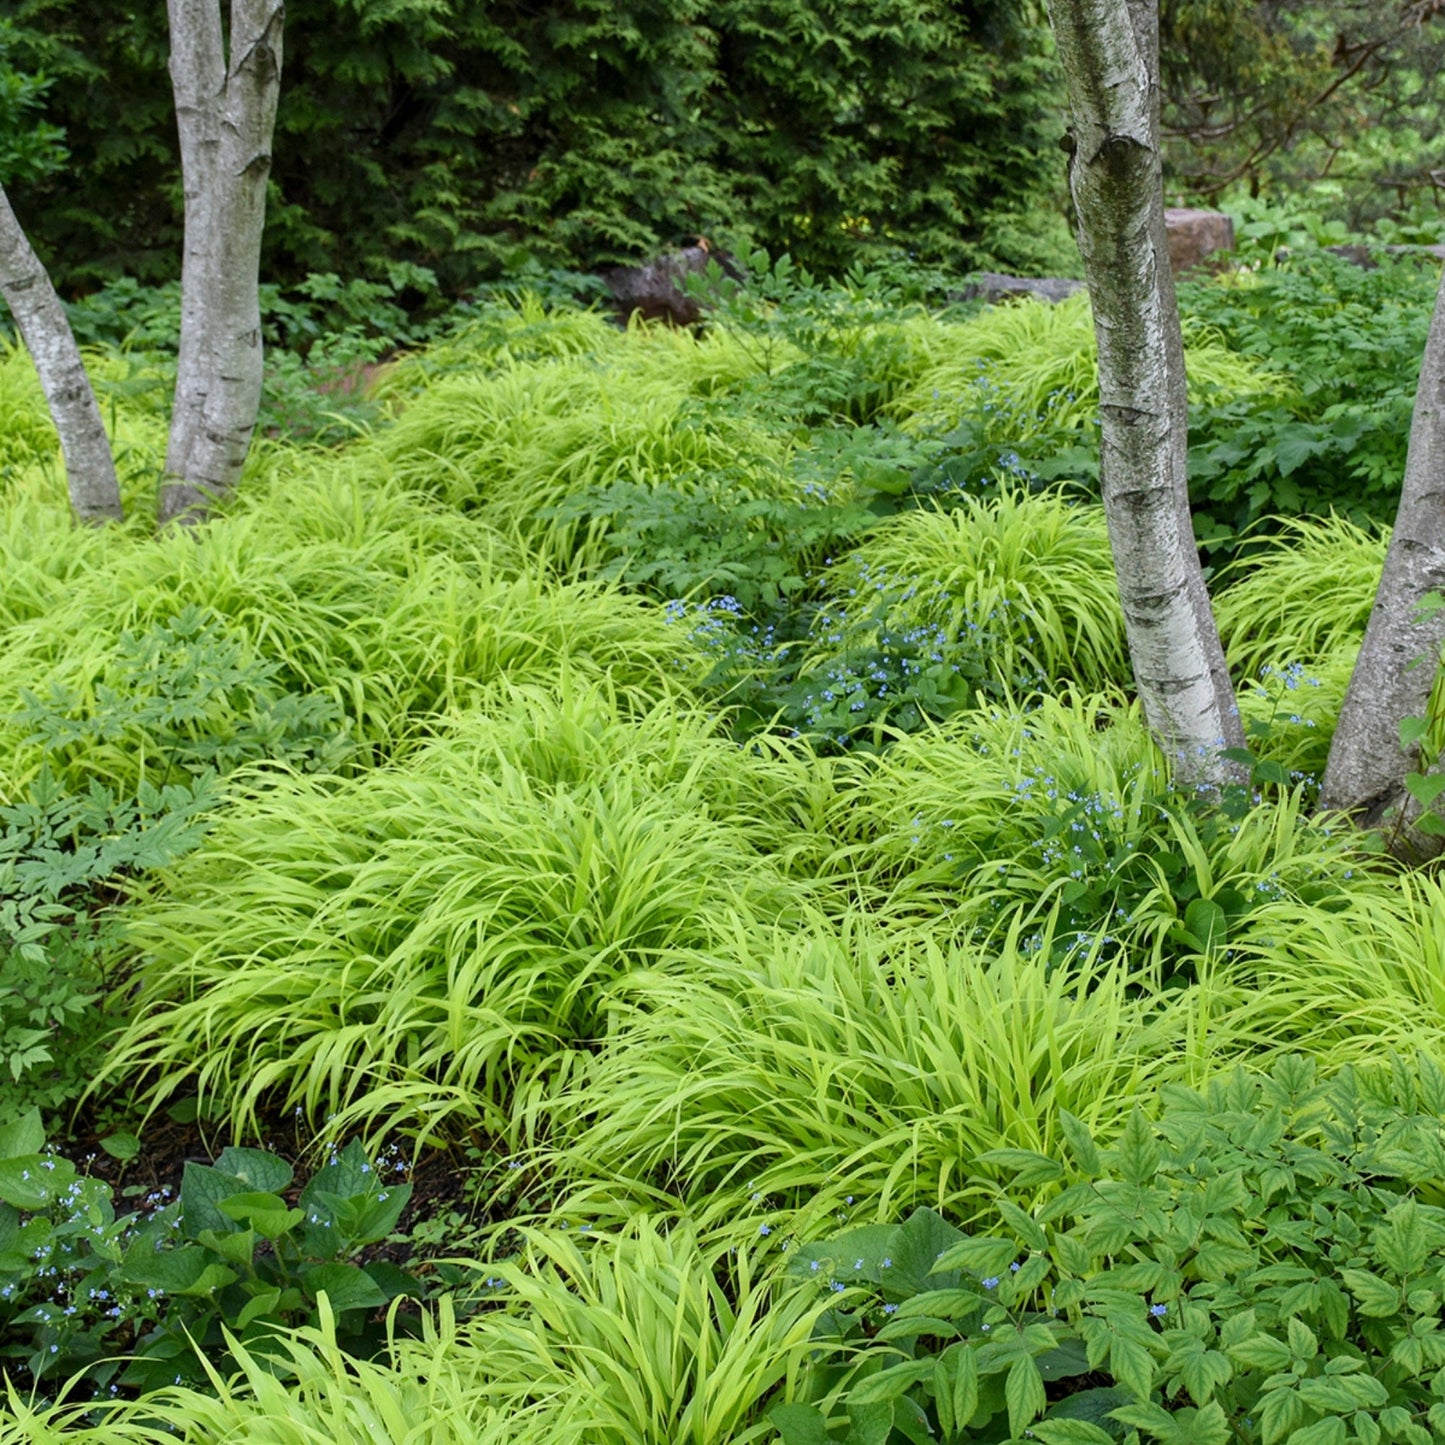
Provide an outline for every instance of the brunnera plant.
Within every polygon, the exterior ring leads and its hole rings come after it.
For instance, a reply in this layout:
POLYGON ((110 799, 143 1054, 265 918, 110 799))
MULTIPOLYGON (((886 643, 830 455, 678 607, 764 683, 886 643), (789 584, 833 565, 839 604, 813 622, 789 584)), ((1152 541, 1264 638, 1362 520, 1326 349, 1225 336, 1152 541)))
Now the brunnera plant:
POLYGON ((140 1211, 117 1216, 111 1185, 79 1173, 73 1163, 48 1147, 38 1109, 0 1128, 0 1357, 18 1377, 47 1390, 58 1380, 83 1374, 90 1388, 116 1386, 143 1392, 172 1384, 201 1383, 237 1343, 263 1354, 281 1352, 288 1332, 330 1311, 340 1341, 352 1355, 364 1358, 383 1349, 387 1335, 377 1320, 392 1300, 421 1293, 417 1280, 390 1262, 362 1253, 392 1233, 411 1193, 411 1184, 386 1177, 355 1140, 332 1154, 295 1193, 292 1166, 269 1152, 229 1147, 210 1165, 187 1161, 177 1200, 154 1194, 140 1211))

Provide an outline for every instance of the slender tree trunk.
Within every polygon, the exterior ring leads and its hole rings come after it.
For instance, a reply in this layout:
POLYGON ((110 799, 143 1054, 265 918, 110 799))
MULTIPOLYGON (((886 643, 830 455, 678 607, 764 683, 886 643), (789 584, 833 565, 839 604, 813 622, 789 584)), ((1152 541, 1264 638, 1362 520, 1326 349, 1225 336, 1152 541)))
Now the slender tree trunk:
POLYGON ((1070 181, 1096 329, 1100 386, 1102 489, 1133 669, 1147 720, 1185 781, 1219 784, 1239 771, 1220 756, 1220 749, 1244 745, 1238 711, 1200 568, 1189 511, 1187 484, 1187 401, 1182 339, 1165 234, 1158 129, 1157 5, 1154 0, 1050 0, 1051 17, 1067 85, 1071 119, 1070 181))
POLYGON ((90 524, 122 519, 123 512, 113 457, 96 399, 61 301, 0 186, 0 294, 8 306, 37 369, 45 397, 61 443, 71 504, 78 519, 90 524))
POLYGON ((1351 811, 1364 826, 1386 826, 1400 855, 1416 859, 1440 853, 1442 840, 1421 834, 1411 826, 1420 810, 1403 787, 1406 772, 1420 770, 1420 743, 1401 747, 1400 724, 1407 718, 1425 716, 1445 637, 1445 610, 1416 621, 1420 603, 1430 591, 1445 592, 1445 279, 1443 275, 1418 383, 1401 498, 1376 597, 1333 740, 1321 793, 1321 806, 1351 811))
POLYGON ((228 48, 218 0, 168 0, 171 41, 171 70, 181 148, 185 234, 182 273, 182 311, 176 392, 159 511, 160 522, 201 520, 212 502, 228 494, 240 476, 259 410, 262 382, 262 349, 258 287, 260 247, 280 77, 284 7, 280 0, 231 0, 228 48))

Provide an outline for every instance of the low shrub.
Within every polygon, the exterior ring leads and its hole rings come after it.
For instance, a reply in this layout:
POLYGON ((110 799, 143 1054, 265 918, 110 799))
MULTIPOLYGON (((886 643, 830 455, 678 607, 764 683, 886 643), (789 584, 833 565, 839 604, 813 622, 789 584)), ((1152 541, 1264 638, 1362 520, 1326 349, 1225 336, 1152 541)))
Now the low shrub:
POLYGON ((1035 1438, 1058 1444, 1148 1439, 1164 1442, 1429 1441, 1445 1429, 1440 1288, 1445 1269, 1445 1217, 1439 1185, 1445 1165, 1445 1078, 1434 1064, 1320 1081, 1311 1062, 1297 1057, 1278 1062, 1266 1079, 1237 1074, 1196 1092, 1165 1085, 1155 1123, 1136 1111, 1117 1140, 1103 1141, 1071 1114, 1059 1114, 1063 1146, 1055 1152, 1000 1151, 993 1160, 1013 1177, 990 1230, 965 1236, 928 1210, 899 1225, 871 1225, 796 1251, 790 1269, 836 1301, 818 1331, 819 1356, 805 1389, 813 1399, 780 1406, 771 1415, 787 1445, 824 1440, 885 1442, 1035 1438))
POLYGON ((45 691, 22 690, 22 705, 8 720, 58 777, 77 789, 92 781, 122 792, 190 785, 262 761, 311 772, 340 764, 350 748, 337 704, 324 694, 287 691, 280 683, 281 664, 256 657, 214 614, 191 604, 143 629, 125 629, 84 691, 55 681, 45 691))
POLYGON ((1188 284, 1180 287, 1181 308, 1214 330, 1233 350, 1298 380, 1288 393, 1244 392, 1200 397, 1190 413, 1190 475, 1197 529, 1208 539, 1239 538, 1267 517, 1324 516, 1335 510, 1359 524, 1389 523, 1396 509, 1419 368, 1438 277, 1416 258, 1378 255, 1369 269, 1317 248, 1305 248, 1281 264, 1243 275, 1232 284, 1188 284))
POLYGON ((126 1009, 123 993, 116 988, 119 956, 113 926, 93 916, 133 876, 171 861, 198 844, 216 797, 213 777, 158 788, 145 782, 128 794, 113 792, 95 780, 86 793, 69 792, 45 771, 12 802, 0 807, 0 1025, 0 1066, 8 1076, 3 1087, 8 1109, 37 1105, 51 1111, 78 1098, 90 1082, 103 1054, 103 1039, 126 1009))
POLYGON ((110 995, 114 982, 114 941, 101 936, 86 922, 75 920, 66 906, 38 902, 35 894, 19 893, 0 906, 0 1083, 6 1111, 36 1107, 52 1113, 77 1100, 85 1091, 104 1058, 107 1039, 124 1011, 124 1001, 110 995), (60 918, 70 918, 69 927, 61 927, 60 918))

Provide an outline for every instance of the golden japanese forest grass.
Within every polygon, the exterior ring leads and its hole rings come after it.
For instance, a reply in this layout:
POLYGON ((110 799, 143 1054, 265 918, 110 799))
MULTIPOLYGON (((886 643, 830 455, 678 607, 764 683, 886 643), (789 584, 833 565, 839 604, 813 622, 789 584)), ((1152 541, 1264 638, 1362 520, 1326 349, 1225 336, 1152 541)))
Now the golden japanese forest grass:
MULTIPOLYGON (((621 479, 683 488, 721 468, 743 496, 785 494, 787 458, 808 436, 728 399, 759 365, 736 339, 616 329, 533 304, 400 364, 385 384, 397 418, 339 453, 265 443, 237 500, 195 536, 71 528, 38 392, 13 352, 0 358, 0 718, 56 683, 91 701, 123 636, 199 606, 296 691, 326 696, 345 720, 349 750, 329 772, 256 767, 231 776, 202 845, 170 867, 133 881, 120 907, 129 1018, 102 1062, 97 1093, 147 1111, 185 1094, 243 1139, 280 1110, 298 1110, 317 1131, 469 1142, 548 1181, 553 1206, 500 1271, 512 1303, 459 1326, 446 1315, 378 1363, 343 1362, 325 1328, 294 1337, 287 1385, 238 1350, 245 1374, 208 1395, 167 1391, 95 1425, 78 1405, 33 1413, 15 1396, 0 1441, 79 1439, 716 1442, 769 1438, 758 1403, 787 1384, 805 1348, 811 1309, 776 1283, 780 1239, 931 1203, 965 1220, 1010 1181, 979 1157, 995 1148, 1051 1149, 1065 1108, 1105 1135, 1162 1086, 1303 1049, 1330 1065, 1420 1049, 1445 1058, 1445 905, 1437 883, 1391 875, 1289 789, 1224 827, 1178 797, 1134 707, 1101 517, 1091 505, 1011 493, 884 522, 827 579, 834 600, 880 576, 917 580, 913 620, 959 631, 987 616, 1015 672, 1043 678, 1050 692, 978 707, 871 754, 819 756, 801 739, 734 740, 702 686, 704 662, 658 604, 591 580, 587 536, 560 528, 551 509, 578 489, 621 479), (1178 879, 1198 898, 1232 900, 1227 939, 1192 936, 1178 879)), ((1238 672, 1274 670, 1242 706, 1272 723, 1265 750, 1299 768, 1318 768, 1379 567, 1380 540, 1334 520, 1302 524, 1218 592, 1220 624, 1238 672)), ((880 408, 917 418, 984 369, 1023 406, 1044 407, 1060 388, 1090 407, 1086 310, 1004 309, 969 322, 903 316, 887 339, 880 408)), ((69 786, 135 782, 136 759, 119 751, 42 753, 19 722, 0 722, 0 802, 15 798, 45 763, 69 786)), ((152 410, 116 401, 111 419, 139 475, 162 441, 152 410)), ((1276 384, 1203 337, 1194 372, 1222 387, 1276 384)))

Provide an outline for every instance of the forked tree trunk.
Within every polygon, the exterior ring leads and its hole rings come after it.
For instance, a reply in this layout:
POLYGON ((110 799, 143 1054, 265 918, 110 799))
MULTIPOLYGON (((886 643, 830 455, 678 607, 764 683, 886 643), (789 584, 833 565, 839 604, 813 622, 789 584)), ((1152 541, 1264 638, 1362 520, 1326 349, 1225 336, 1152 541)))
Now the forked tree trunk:
POLYGON ((1182 339, 1165 232, 1158 130, 1158 35, 1156 0, 1050 0, 1051 18, 1067 86, 1071 123, 1070 181, 1098 343, 1102 491, 1135 679, 1147 721, 1186 782, 1219 783, 1238 776, 1238 769, 1219 756, 1222 748, 1244 745, 1239 714, 1200 568, 1189 511, 1187 484, 1187 402, 1182 339))
POLYGON ((160 522, 200 520, 213 502, 229 493, 240 476, 259 411, 262 383, 262 349, 258 287, 260 248, 281 66, 284 7, 280 0, 231 0, 229 38, 223 35, 220 0, 168 0, 171 41, 170 68, 177 112, 184 193, 184 242, 181 327, 176 391, 159 510, 160 522))
POLYGON ((29 243, 5 193, 0 186, 0 293, 13 315, 23 341, 35 365, 62 449, 71 505, 79 521, 95 524, 123 518, 122 505, 112 453, 95 396, 62 304, 49 279, 47 271, 29 243))
POLYGON ((1421 812, 1404 788, 1405 773, 1420 770, 1420 744, 1400 745, 1400 724, 1407 718, 1425 716, 1445 635, 1445 609, 1416 621, 1420 603, 1430 591, 1445 592, 1445 279, 1443 275, 1418 382, 1401 498, 1376 597, 1333 740, 1321 794, 1321 806, 1349 811, 1365 826, 1384 826, 1396 850, 1411 859, 1436 855, 1443 840, 1421 834, 1411 825, 1421 812))

